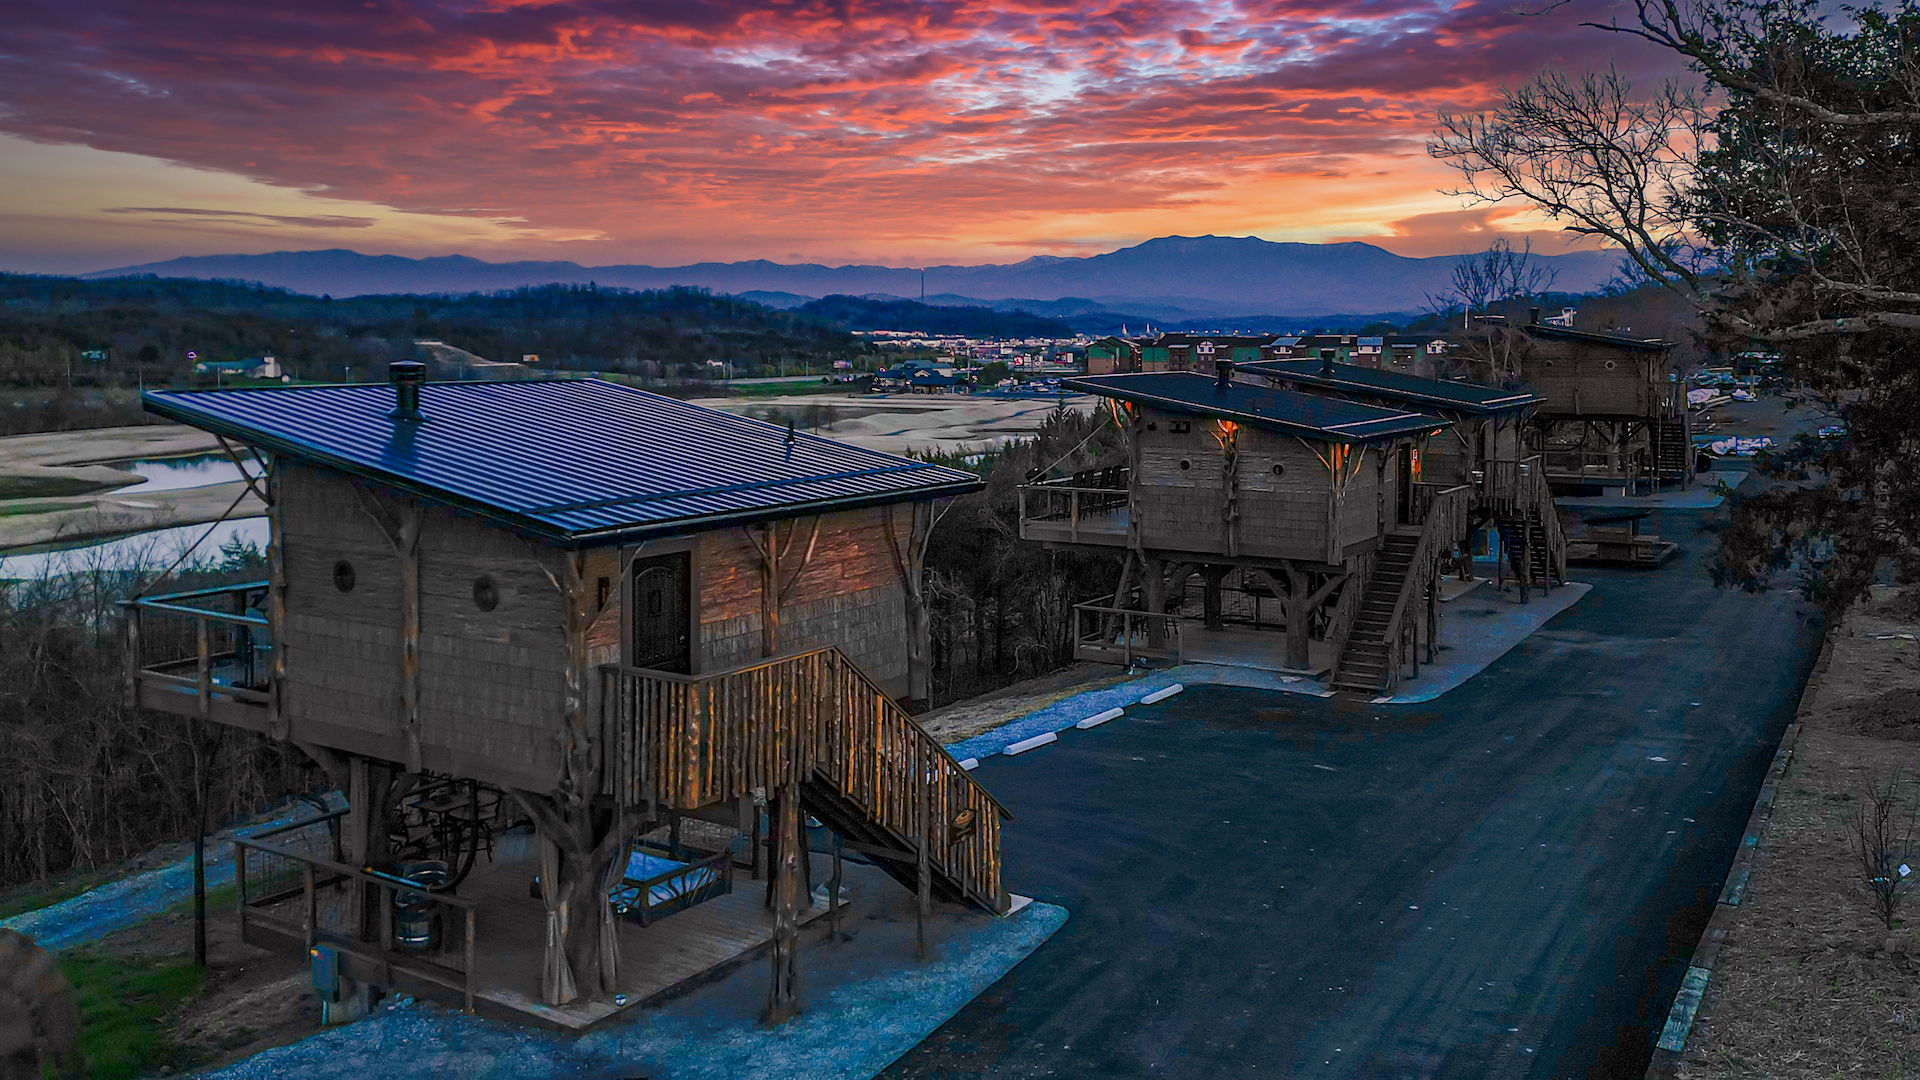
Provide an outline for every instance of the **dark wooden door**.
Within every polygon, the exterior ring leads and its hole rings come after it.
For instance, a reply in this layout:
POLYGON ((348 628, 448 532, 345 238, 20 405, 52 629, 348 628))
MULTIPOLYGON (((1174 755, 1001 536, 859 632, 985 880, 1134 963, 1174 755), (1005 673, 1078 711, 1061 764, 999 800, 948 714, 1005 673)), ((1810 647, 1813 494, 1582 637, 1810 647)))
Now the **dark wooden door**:
POLYGON ((1402 445, 1398 453, 1396 472, 1396 489, 1397 515, 1396 524, 1402 525, 1411 524, 1413 500, 1413 480, 1411 447, 1402 445))
POLYGON ((631 584, 631 649, 627 662, 629 666, 686 674, 691 673, 691 640, 689 620, 689 556, 684 552, 635 560, 633 565, 631 584))

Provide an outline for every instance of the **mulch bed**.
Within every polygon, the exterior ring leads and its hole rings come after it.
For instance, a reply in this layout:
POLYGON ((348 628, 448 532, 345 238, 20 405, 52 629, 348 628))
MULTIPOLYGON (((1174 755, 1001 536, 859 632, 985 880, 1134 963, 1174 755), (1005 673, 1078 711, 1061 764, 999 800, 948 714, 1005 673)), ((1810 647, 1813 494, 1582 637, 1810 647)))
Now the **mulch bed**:
POLYGON ((1710 1078, 1920 1077, 1920 900, 1915 889, 1890 934, 1874 914, 1852 850, 1850 818, 1872 787, 1898 775, 1907 800, 1920 797, 1920 642, 1893 635, 1915 633, 1910 605, 1882 599, 1855 609, 1832 634, 1833 654, 1801 719, 1802 730, 1779 790, 1744 902, 1723 949, 1676 1074, 1690 1080, 1710 1078))

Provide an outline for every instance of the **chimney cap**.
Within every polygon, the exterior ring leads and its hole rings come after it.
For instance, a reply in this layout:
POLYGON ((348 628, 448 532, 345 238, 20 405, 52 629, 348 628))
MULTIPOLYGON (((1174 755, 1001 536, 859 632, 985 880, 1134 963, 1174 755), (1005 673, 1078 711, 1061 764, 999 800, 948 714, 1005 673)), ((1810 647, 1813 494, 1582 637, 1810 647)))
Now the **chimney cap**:
POLYGON ((1216 386, 1223 389, 1230 386, 1235 368, 1234 362, 1229 359, 1219 359, 1215 361, 1216 386))
POLYGON ((413 359, 402 359, 391 362, 388 367, 390 383, 419 383, 425 380, 426 366, 423 362, 413 359))

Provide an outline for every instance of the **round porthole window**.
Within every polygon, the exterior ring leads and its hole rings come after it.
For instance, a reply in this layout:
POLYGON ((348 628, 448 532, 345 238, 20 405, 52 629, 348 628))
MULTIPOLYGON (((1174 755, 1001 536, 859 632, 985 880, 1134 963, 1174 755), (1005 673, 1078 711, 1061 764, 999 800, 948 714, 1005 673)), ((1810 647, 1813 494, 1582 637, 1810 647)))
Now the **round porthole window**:
POLYGON ((1179 468, 1184 471, 1191 470, 1191 461, 1188 459, 1181 459, 1179 462, 1179 468))
POLYGON ((1617 362, 1610 360, 1604 362, 1604 368, 1607 370, 1614 370, 1617 362))
POLYGON ((337 590, 343 593, 351 592, 355 586, 356 579, 354 569, 351 563, 345 560, 335 562, 333 569, 333 582, 337 590))
POLYGON ((472 592, 474 602, 477 608, 482 611, 490 611, 495 609, 499 602, 498 588, 490 576, 482 576, 475 579, 472 592))
POLYGON ((1282 463, 1275 463, 1272 467, 1272 472, 1274 476, 1281 477, 1285 475, 1285 465, 1282 463))

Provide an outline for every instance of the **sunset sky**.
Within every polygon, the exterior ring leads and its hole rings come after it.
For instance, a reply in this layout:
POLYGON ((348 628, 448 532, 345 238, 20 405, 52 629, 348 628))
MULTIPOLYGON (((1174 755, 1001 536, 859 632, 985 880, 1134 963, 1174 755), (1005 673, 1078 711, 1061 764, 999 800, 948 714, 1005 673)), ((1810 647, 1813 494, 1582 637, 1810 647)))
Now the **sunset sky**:
MULTIPOLYGON (((1613 63, 1639 80, 1664 76, 1663 59, 1626 38, 1579 26, 1629 14, 1610 0, 1576 0, 1534 17, 1513 0, 1276 0, 938 0, 929 3, 717 0, 252 0, 13 0, 0 41, 0 269, 76 272, 181 255, 345 247, 369 253, 673 264, 744 259, 894 264, 1011 262, 1036 254, 1094 254, 1166 234, 1256 235, 1273 240, 1364 239, 1407 256, 1483 249, 1490 229, 1519 232, 1543 227, 1511 209, 1470 209, 1435 190, 1451 179, 1423 150, 1436 109, 1485 107, 1499 84, 1521 82, 1547 64, 1575 71, 1613 63)), ((1567 250, 1549 233, 1535 250, 1567 250)))

